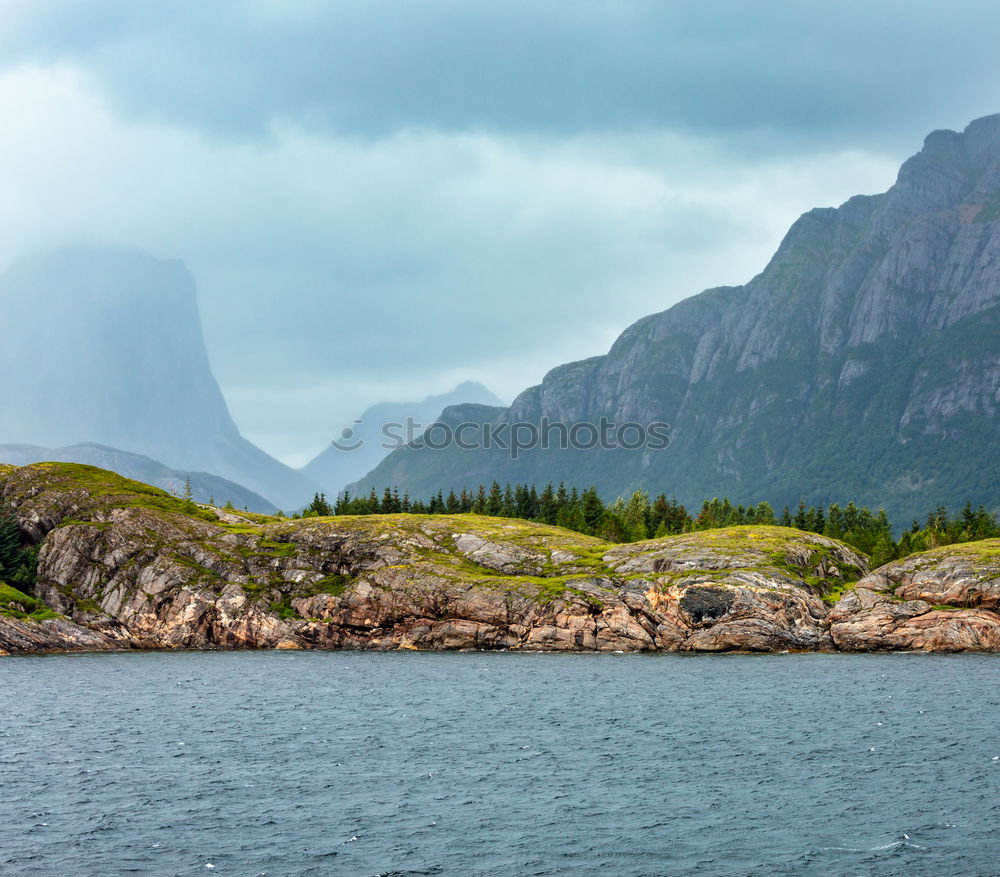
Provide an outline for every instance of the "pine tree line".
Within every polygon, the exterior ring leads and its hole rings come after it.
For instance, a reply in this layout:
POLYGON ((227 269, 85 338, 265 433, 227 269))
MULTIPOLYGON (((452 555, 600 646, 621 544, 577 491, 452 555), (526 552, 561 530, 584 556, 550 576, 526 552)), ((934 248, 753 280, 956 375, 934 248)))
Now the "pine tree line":
POLYGON ((838 539, 869 556, 876 565, 942 545, 1000 537, 1000 522, 995 514, 967 503, 961 512, 952 516, 943 505, 928 515, 923 525, 917 521, 897 540, 893 538, 894 528, 885 511, 859 507, 853 501, 842 507, 835 502, 825 508, 801 504, 794 512, 786 506, 778 515, 768 502, 745 506, 716 498, 705 502, 694 518, 683 505, 661 493, 653 501, 642 489, 605 505, 594 486, 583 490, 549 483, 539 492, 533 484, 501 485, 495 480, 488 490, 481 484, 476 491, 437 493, 428 500, 415 500, 393 488, 385 488, 381 495, 373 489, 367 497, 352 497, 346 490, 332 505, 319 493, 299 517, 409 513, 416 514, 477 514, 520 519, 559 526, 617 543, 736 525, 772 525, 792 527, 838 539))
POLYGON ((26 547, 22 546, 21 533, 16 518, 5 512, 0 512, 0 583, 8 584, 22 591, 29 591, 35 583, 38 549, 30 546, 26 547))

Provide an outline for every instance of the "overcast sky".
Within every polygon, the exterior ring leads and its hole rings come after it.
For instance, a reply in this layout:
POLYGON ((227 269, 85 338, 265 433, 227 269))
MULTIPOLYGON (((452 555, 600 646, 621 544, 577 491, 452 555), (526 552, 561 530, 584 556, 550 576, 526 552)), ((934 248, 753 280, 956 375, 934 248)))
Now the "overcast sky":
POLYGON ((604 352, 627 324, 710 286, 745 282, 764 265, 790 223, 809 207, 836 205, 854 194, 885 190, 926 133, 1000 110, 1000 6, 978 0, 808 3, 639 0, 259 0, 220 2, 109 0, 0 0, 0 264, 28 251, 80 240, 138 247, 158 256, 182 258, 196 275, 211 360, 236 420, 248 437, 284 460, 300 464, 322 449, 343 422, 378 400, 418 399, 472 378, 508 400, 560 362, 604 352))

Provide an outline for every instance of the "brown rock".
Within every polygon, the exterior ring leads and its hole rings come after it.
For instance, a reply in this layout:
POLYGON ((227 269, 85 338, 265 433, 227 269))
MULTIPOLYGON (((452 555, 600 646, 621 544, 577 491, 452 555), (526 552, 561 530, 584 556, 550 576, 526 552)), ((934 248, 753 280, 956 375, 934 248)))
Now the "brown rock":
POLYGON ((891 565, 868 575, 865 560, 842 543, 785 527, 737 527, 616 546, 554 527, 471 515, 342 517, 291 521, 236 514, 188 513, 179 500, 100 471, 51 463, 0 471, 0 495, 15 510, 25 534, 41 540, 35 597, 68 618, 39 623, 0 617, 0 649, 12 653, 70 649, 148 648, 505 649, 571 651, 765 651, 841 649, 1000 649, 1000 620, 994 610, 1000 597, 1000 546, 957 547, 891 565), (847 590, 829 616, 822 596, 862 576, 857 590, 847 590), (960 609, 933 608, 945 599, 960 609))
POLYGON ((995 611, 1000 603, 1000 539, 954 545, 919 554, 882 567, 860 581, 853 592, 846 593, 831 612, 829 618, 831 635, 838 648, 863 651, 905 649, 941 651, 1000 650, 1000 615, 995 611))

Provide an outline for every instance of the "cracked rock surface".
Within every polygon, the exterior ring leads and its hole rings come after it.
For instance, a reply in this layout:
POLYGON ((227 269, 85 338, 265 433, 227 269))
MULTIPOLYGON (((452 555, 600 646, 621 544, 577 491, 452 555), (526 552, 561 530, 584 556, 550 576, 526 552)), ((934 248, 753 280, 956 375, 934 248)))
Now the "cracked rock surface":
POLYGON ((0 503, 17 516, 25 541, 41 546, 34 595, 56 616, 34 621, 0 605, 0 651, 12 654, 52 651, 150 648, 495 649, 585 651, 743 651, 923 649, 994 649, 1000 647, 1000 544, 982 543, 930 552, 870 573, 865 558, 841 542, 784 527, 736 527, 618 545, 555 527, 476 515, 335 517, 289 520, 194 506, 150 487, 92 467, 44 463, 18 468, 0 466, 0 503))

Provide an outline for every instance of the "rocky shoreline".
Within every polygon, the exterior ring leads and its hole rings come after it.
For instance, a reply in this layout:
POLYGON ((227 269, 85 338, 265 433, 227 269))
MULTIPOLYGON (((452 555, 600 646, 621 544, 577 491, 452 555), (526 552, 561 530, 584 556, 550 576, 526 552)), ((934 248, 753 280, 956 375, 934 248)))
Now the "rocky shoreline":
POLYGON ((837 540, 782 527, 734 527, 618 545, 555 527, 472 515, 395 515, 288 520, 193 506, 159 490, 99 469, 71 464, 42 463, 24 467, 0 466, 0 503, 16 517, 25 539, 39 546, 37 581, 31 593, 0 606, 0 654, 137 649, 371 649, 573 651, 587 652, 980 651, 1000 651, 1000 540, 949 546, 870 570, 864 557, 837 540))

